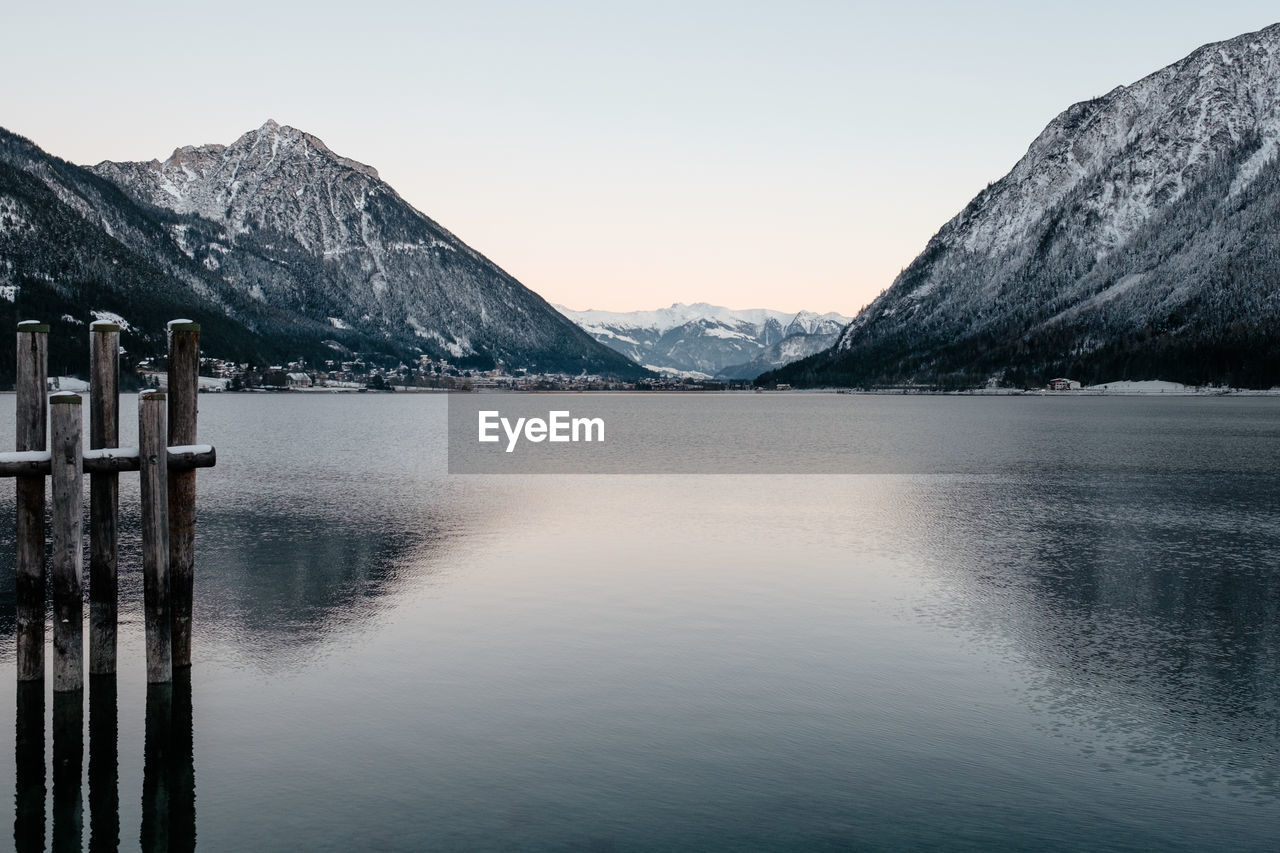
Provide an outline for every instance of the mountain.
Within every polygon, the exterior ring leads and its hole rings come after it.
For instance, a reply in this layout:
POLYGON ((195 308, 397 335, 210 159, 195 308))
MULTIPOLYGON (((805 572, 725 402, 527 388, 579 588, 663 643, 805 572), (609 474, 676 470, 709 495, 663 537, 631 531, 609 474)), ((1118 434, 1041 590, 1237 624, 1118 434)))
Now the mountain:
POLYGON ((646 372, 592 339, 500 268, 404 201, 367 166, 333 153, 316 137, 270 121, 231 144, 180 148, 163 162, 110 163, 83 169, 50 156, 22 137, 0 130, 0 297, 0 312, 51 320, 55 337, 73 331, 78 354, 90 310, 105 310, 121 316, 139 330, 133 345, 152 350, 163 339, 164 319, 188 314, 202 321, 207 354, 259 362, 305 357, 314 361, 360 353, 384 360, 410 359, 421 353, 447 359, 464 366, 489 366, 499 360, 514 368, 634 377, 646 372))
POLYGON ((370 167, 334 153, 313 135, 270 121, 231 144, 179 148, 164 162, 98 164, 93 171, 119 185, 135 198, 191 220, 190 226, 171 229, 183 251, 214 270, 239 291, 265 305, 283 308, 309 321, 392 340, 433 355, 483 364, 498 360, 536 370, 638 375, 642 372, 583 335, 537 295, 398 196, 370 167))
POLYGON ((835 343, 844 324, 840 324, 835 330, 829 332, 810 334, 799 333, 790 335, 768 346, 749 362, 725 367, 715 375, 717 379, 732 381, 750 381, 767 372, 828 349, 835 343))
POLYGON ((574 311, 557 304, 556 308, 599 341, 654 371, 717 378, 749 379, 790 359, 816 352, 829 346, 849 319, 833 312, 821 315, 805 311, 794 314, 763 309, 736 310, 702 303, 688 305, 677 303, 665 309, 632 312, 574 311))
MULTIPOLYGON (((50 323, 49 362, 51 374, 81 372, 87 367, 87 323, 96 318, 122 318, 123 365, 131 365, 139 356, 164 352, 166 320, 189 315, 201 319, 205 343, 236 357, 262 362, 281 358, 298 342, 286 336, 267 340, 253 331, 245 317, 262 324, 286 320, 270 310, 247 302, 221 279, 174 247, 169 221, 133 201, 115 185, 83 169, 46 154, 28 140, 0 129, 0 326, 12 329, 18 320, 36 318, 50 323)), ((0 374, 11 384, 14 373, 14 348, 0 346, 0 374)))
POLYGON ((1280 24, 1224 42, 1206 45, 1179 62, 1093 100, 1073 105, 1051 121, 1008 175, 984 189, 931 239, 922 253, 848 326, 831 349, 761 377, 759 381, 814 385, 1040 385, 1057 375, 1093 382, 1160 378, 1188 383, 1267 387, 1280 384, 1280 182, 1280 24))

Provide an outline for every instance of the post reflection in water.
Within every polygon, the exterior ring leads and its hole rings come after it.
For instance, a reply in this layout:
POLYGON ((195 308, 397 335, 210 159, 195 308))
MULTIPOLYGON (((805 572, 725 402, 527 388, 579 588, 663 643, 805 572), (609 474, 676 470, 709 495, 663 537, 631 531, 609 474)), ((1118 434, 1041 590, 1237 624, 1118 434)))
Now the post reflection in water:
POLYGON ((168 851, 168 820, 170 785, 170 774, 166 771, 171 763, 172 711, 172 684, 147 684, 142 801, 141 846, 142 851, 168 851))
POLYGON ((192 713, 190 669, 175 671, 173 684, 150 684, 147 688, 142 802, 141 849, 145 851, 194 851, 196 843, 192 713))
MULTIPOLYGON (((194 851, 196 843, 191 674, 188 668, 175 673, 173 684, 147 686, 142 799, 141 848, 145 851, 194 851)), ((90 679, 88 785, 90 834, 88 846, 90 853, 120 849, 120 810, 117 684, 115 676, 94 676, 90 679)), ((15 747, 15 796, 14 849, 20 853, 46 850, 45 693, 42 681, 17 684, 15 747)), ((53 694, 52 851, 82 851, 83 845, 84 691, 53 694)))
POLYGON ((118 744, 117 685, 115 675, 95 675, 90 677, 89 716, 89 767, 90 853, 118 850, 119 841, 118 744))
POLYGON ((55 692, 53 698, 53 851, 80 851, 82 847, 83 801, 81 786, 83 763, 83 691, 55 692))
POLYGON ((196 830, 195 821, 195 785, 194 772, 191 669, 187 667, 175 671, 172 690, 173 702, 171 727, 173 764, 172 768, 173 792, 170 802, 170 851, 190 851, 195 849, 196 830))
POLYGON ((16 780, 14 838, 15 850, 21 853, 45 850, 45 737, 44 714, 45 706, 43 681, 17 683, 15 740, 16 780))

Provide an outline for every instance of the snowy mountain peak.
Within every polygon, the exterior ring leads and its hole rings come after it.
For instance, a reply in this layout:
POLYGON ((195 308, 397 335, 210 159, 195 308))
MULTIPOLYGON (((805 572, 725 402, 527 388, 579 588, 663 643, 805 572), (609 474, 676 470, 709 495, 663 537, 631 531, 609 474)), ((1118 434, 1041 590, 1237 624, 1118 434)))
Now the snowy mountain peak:
POLYGON ((674 303, 667 308, 650 311, 616 312, 595 310, 575 311, 559 305, 553 306, 599 341, 650 368, 687 375, 724 376, 728 378, 748 378, 799 356, 814 353, 832 342, 849 319, 834 312, 819 314, 807 311, 792 313, 763 309, 733 309, 701 302, 692 304, 674 303), (778 348, 784 340, 789 342, 786 347, 778 348))
POLYGON ((822 315, 807 311, 791 313, 767 309, 732 309, 703 302, 691 304, 675 303, 666 308, 647 311, 616 312, 591 309, 579 312, 558 304, 553 307, 580 325, 616 325, 665 332, 689 323, 708 323, 732 326, 751 326, 761 329, 771 320, 784 329, 797 323, 808 334, 821 327, 834 326, 837 332, 850 319, 832 311, 822 315))
POLYGON ((179 147, 164 162, 100 163, 93 170, 123 186, 150 203, 184 214, 196 214, 229 227, 233 238, 252 229, 266 229, 288 234, 307 248, 327 253, 349 251, 363 243, 360 215, 372 195, 381 192, 394 196, 394 191, 381 182, 375 168, 332 152, 320 138, 270 119, 259 128, 242 135, 230 145, 215 144, 179 147))
POLYGON ((270 120, 231 143, 179 147, 164 162, 99 163, 90 170, 120 187, 129 196, 168 213, 162 217, 174 249, 231 288, 234 300, 250 314, 261 312, 273 323, 282 315, 333 342, 336 328, 370 340, 395 342, 424 354, 489 364, 501 360, 512 366, 635 375, 643 372, 599 344, 483 256, 403 200, 372 167, 337 154, 313 134, 270 120))
POLYGON ((1062 375, 1097 382, 1158 377, 1188 382, 1280 382, 1273 353, 1280 344, 1280 304, 1274 284, 1280 277, 1280 241, 1274 226, 1280 212, 1280 23, 1259 31, 1202 47, 1176 63, 1092 100, 1071 105, 1050 122, 1006 176, 985 188, 931 239, 921 254, 843 332, 836 350, 769 378, 808 383, 973 385, 994 382, 1037 384, 1062 375))
POLYGON ((968 251, 990 256, 1003 252, 1027 238, 1042 211, 1058 204, 1087 182, 1097 185, 1078 201, 1095 221, 1086 237, 1103 253, 1120 246, 1160 208, 1177 200, 1223 150, 1255 134, 1261 140, 1256 158, 1242 167, 1237 192, 1253 178, 1260 164, 1274 155, 1280 134, 1280 103, 1275 86, 1280 77, 1280 23, 1263 30, 1201 47, 1183 60, 1093 100, 1071 105, 1049 124, 1007 176, 982 193, 938 235, 944 237, 963 231, 962 246, 968 251))

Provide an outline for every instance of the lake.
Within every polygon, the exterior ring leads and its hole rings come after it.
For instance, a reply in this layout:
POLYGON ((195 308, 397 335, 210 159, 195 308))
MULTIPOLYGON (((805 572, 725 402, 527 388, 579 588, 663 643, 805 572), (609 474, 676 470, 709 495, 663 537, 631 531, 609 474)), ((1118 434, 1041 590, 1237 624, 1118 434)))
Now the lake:
MULTIPOLYGON (((163 694, 145 687, 136 475, 122 475, 120 672, 114 684, 94 682, 80 705, 15 689, 13 572, 0 582, 0 745, 1 824, 14 827, 17 847, 237 850, 1206 850, 1277 850, 1280 840, 1280 398, 879 397, 824 394, 538 395, 537 404, 653 424, 629 474, 449 474, 443 395, 202 395, 199 440, 218 446, 218 467, 199 472, 194 645, 191 678, 163 694)), ((13 448, 13 396, 0 397, 0 448, 13 448)), ((134 443, 136 398, 124 397, 122 445, 134 443)), ((0 556, 13 564, 14 526, 0 524, 0 556)), ((0 517, 13 519, 14 485, 0 485, 0 517)), ((622 440, 606 445, 619 472, 633 450, 622 440)))

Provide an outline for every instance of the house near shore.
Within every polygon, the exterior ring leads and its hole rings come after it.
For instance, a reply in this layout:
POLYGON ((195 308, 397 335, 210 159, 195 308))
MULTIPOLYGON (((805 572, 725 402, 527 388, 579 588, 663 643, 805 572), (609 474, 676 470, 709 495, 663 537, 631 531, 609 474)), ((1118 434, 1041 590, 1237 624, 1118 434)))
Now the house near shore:
POLYGON ((1063 391, 1080 390, 1082 386, 1081 382, 1065 378, 1055 378, 1048 381, 1047 390, 1052 391, 1063 391))

